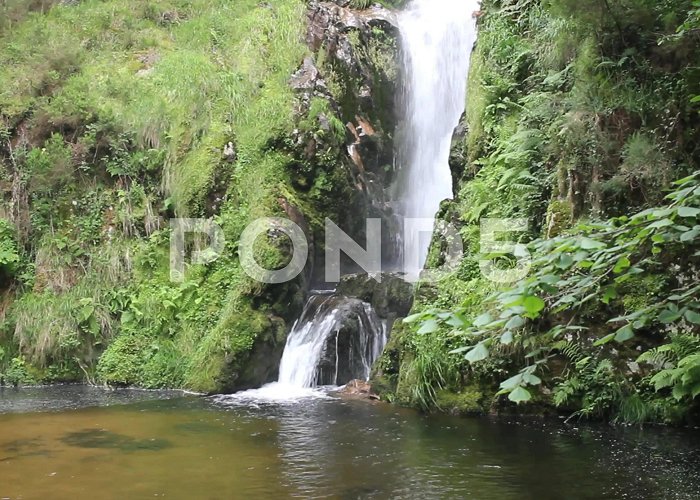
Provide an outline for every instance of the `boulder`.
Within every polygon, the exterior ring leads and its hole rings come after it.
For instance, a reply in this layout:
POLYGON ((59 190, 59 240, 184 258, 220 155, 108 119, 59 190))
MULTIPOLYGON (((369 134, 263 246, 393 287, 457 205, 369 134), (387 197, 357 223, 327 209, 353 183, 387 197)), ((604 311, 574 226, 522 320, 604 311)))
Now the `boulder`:
POLYGON ((372 362, 378 357, 385 342, 386 326, 368 304, 358 299, 338 295, 325 305, 335 310, 335 329, 326 339, 317 368, 317 384, 322 385, 341 385, 358 378, 369 378, 372 362))
POLYGON ((401 275, 393 273, 383 273, 379 275, 361 274, 351 274, 343 276, 337 288, 338 293, 350 297, 354 297, 371 304, 379 316, 384 319, 394 320, 399 317, 404 317, 409 313, 413 300, 413 288, 411 284, 403 279, 401 275), (376 281, 378 275, 380 281, 376 281))
POLYGON ((343 398, 358 399, 378 400, 381 398, 373 392, 370 383, 363 380, 356 379, 349 382, 339 390, 336 394, 343 398))

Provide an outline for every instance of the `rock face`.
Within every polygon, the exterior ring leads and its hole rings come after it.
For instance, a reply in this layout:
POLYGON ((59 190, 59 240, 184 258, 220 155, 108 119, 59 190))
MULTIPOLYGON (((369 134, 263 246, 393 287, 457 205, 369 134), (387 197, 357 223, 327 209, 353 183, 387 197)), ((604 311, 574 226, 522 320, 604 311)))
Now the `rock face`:
MULTIPOLYGON (((364 214, 374 217, 387 217, 390 212, 384 190, 390 185, 394 172, 393 162, 394 150, 393 136, 397 120, 394 103, 399 85, 397 29, 395 12, 382 7, 375 6, 362 10, 351 9, 347 0, 332 2, 313 1, 309 3, 307 42, 316 56, 306 58, 290 81, 290 85, 299 93, 297 111, 300 121, 315 127, 311 130, 300 127, 294 139, 296 144, 306 152, 302 162, 318 163, 327 168, 328 152, 337 150, 340 154, 332 168, 337 171, 339 164, 347 173, 352 187, 357 193, 355 200, 346 199, 352 206, 352 219, 334 221, 349 234, 362 233, 364 214), (318 114, 319 99, 327 102, 325 108, 318 114)), ((317 168, 314 172, 305 173, 300 185, 311 185, 319 173, 317 168)))
MULTIPOLYGON (((394 13, 386 8, 351 9, 349 0, 333 2, 312 0, 308 5, 306 41, 312 53, 301 61, 299 67, 289 78, 289 85, 296 93, 294 112, 296 127, 291 134, 270 143, 267 147, 285 152, 291 159, 287 167, 295 191, 312 202, 296 204, 291 197, 278 197, 279 205, 286 215, 303 229, 310 246, 308 270, 293 283, 265 287, 253 299, 256 310, 269 309, 275 315, 271 325, 257 338, 248 358, 242 362, 238 360, 227 365, 223 390, 227 392, 258 386, 276 379, 288 328, 299 316, 309 284, 324 274, 324 218, 328 217, 356 241, 362 241, 366 217, 386 217, 389 211, 385 202, 384 187, 391 184, 394 150, 393 135, 396 123, 394 100, 398 86, 398 44, 394 13), (288 327, 277 325, 277 319, 282 319, 288 327)), ((396 318, 394 299, 379 290, 359 292, 360 284, 350 287, 339 305, 340 325, 325 345, 319 371, 319 383, 344 383, 354 378, 369 375, 369 367, 364 366, 374 345, 368 334, 370 330, 386 335, 385 324, 396 318), (377 304, 380 312, 375 313, 367 303, 377 304)))
POLYGON ((379 277, 382 282, 377 282, 374 276, 366 274, 351 274, 342 277, 337 289, 338 293, 351 297, 355 297, 372 305, 380 317, 391 321, 407 315, 411 308, 413 300, 413 286, 404 280, 400 275, 391 273, 382 273, 379 277))
MULTIPOLYGON (((384 273, 379 276, 380 283, 373 276, 366 274, 354 274, 343 276, 338 286, 332 307, 337 308, 336 331, 326 339, 318 367, 318 383, 322 385, 333 384, 342 384, 359 377, 368 378, 372 369, 372 365, 379 357, 388 340, 389 333, 395 320, 408 314, 413 300, 412 285, 402 279, 401 275, 384 273)), ((369 398, 371 393, 369 384, 365 383, 364 397, 369 398)), ((348 389, 356 397, 359 393, 353 389, 348 389)), ((353 386, 356 390, 358 386, 357 380, 353 386)))
POLYGON ((322 385, 340 385, 359 377, 368 379, 373 361, 379 357, 386 341, 386 325, 369 305, 361 300, 339 296, 332 302, 336 312, 336 328, 326 339, 317 368, 317 384, 322 385))

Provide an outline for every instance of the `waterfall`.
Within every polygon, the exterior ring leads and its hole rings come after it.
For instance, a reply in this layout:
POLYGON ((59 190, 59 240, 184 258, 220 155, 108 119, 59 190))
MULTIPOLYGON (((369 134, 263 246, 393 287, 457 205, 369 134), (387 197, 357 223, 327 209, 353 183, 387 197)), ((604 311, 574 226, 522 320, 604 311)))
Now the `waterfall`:
MULTIPOLYGON (((392 221, 394 227, 407 219, 434 219, 442 201, 452 197, 452 177, 448 162, 453 133, 465 108, 466 98, 466 85, 470 56, 476 36, 475 11, 479 10, 479 0, 413 0, 408 9, 399 15, 403 60, 402 122, 397 132, 398 142, 397 159, 400 170, 391 191, 396 220, 392 221)), ((311 296, 288 337, 281 362, 278 382, 235 396, 245 401, 251 398, 291 399, 310 396, 309 389, 318 386, 344 384, 353 379, 368 379, 372 365, 380 356, 387 341, 388 328, 369 303, 340 295, 317 293, 311 296)), ((408 274, 416 276, 423 267, 430 243, 430 237, 418 238, 409 232, 393 229, 396 243, 406 242, 397 252, 396 261, 408 274)))
POLYGON ((338 385, 346 383, 353 379, 368 379, 372 365, 381 353, 387 340, 387 329, 370 304, 358 300, 336 295, 315 294, 310 297, 301 316, 297 321, 288 337, 280 367, 279 384, 305 388, 321 385, 338 385))
MULTIPOLYGON (((476 25, 475 12, 479 10, 479 0, 414 0, 399 17, 403 63, 403 90, 401 98, 403 121, 397 133, 399 170, 396 182, 392 189, 393 207, 399 219, 434 218, 443 200, 452 198, 452 177, 448 163, 453 133, 465 109, 466 99, 466 84, 471 53, 476 37, 476 25)), ((402 248, 397 249, 405 271, 411 276, 417 276, 425 263, 430 243, 429 235, 409 233, 397 235, 396 241, 402 248)))

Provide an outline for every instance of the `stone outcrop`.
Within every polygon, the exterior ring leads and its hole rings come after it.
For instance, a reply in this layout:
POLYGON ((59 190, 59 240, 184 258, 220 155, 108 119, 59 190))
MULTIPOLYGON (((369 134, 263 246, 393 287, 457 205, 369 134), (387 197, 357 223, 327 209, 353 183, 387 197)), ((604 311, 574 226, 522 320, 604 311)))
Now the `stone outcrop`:
POLYGON ((388 273, 383 273, 379 276, 380 282, 376 281, 376 276, 365 274, 352 274, 343 276, 337 288, 337 292, 344 295, 357 298, 371 304, 381 318, 388 319, 392 321, 399 317, 403 317, 407 315, 411 308, 413 300, 413 287, 398 274, 388 273))
POLYGON ((369 376, 372 353, 378 353, 383 345, 382 338, 385 334, 386 325, 366 303, 358 299, 337 296, 332 300, 331 307, 337 310, 335 318, 337 328, 335 332, 327 338, 318 367, 318 375, 317 384, 322 385, 343 384, 359 376, 369 376))
POLYGON ((374 393, 369 382, 362 380, 356 379, 349 382, 336 393, 338 395, 342 398, 347 399, 376 400, 380 399, 378 395, 374 393))

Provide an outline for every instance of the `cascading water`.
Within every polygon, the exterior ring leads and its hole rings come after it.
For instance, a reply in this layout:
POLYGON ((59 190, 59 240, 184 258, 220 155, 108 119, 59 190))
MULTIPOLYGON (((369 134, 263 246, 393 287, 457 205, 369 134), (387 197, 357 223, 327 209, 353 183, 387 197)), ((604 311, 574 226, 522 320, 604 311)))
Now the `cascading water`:
POLYGON ((337 385, 346 383, 353 379, 368 379, 372 365, 381 353, 387 340, 387 328, 369 304, 358 300, 335 295, 312 295, 306 305, 303 313, 293 328, 288 338, 280 366, 279 383, 296 387, 313 387, 317 385, 337 385))
MULTIPOLYGON (((434 219, 442 200, 452 198, 452 178, 448 162, 452 136, 465 107, 466 85, 470 56, 476 36, 475 12, 479 9, 479 0, 413 0, 408 9, 399 16, 403 58, 403 121, 398 132, 399 143, 398 154, 399 172, 391 194, 398 224, 407 218, 434 219)), ((380 355, 387 341, 387 325, 381 321, 370 305, 362 301, 333 294, 313 294, 288 337, 280 367, 279 382, 234 396, 242 401, 267 399, 282 400, 310 396, 309 387, 343 384, 355 378, 368 379, 372 365, 380 355)), ((417 276, 424 265, 430 240, 397 230, 393 238, 400 246, 396 262, 410 275, 417 276)))
MULTIPOLYGON (((399 219, 434 218, 443 200, 452 198, 452 177, 448 162, 453 133, 465 109, 466 95, 466 84, 471 52, 476 39, 476 23, 475 12, 479 10, 480 0, 414 0, 399 17, 403 59, 403 89, 402 100, 403 122, 397 135, 399 143, 398 154, 399 173, 392 194, 394 209, 399 219)), ((401 248, 397 249, 404 270, 411 276, 416 277, 425 263, 430 243, 429 235, 410 232, 403 234, 401 230, 395 239, 401 248)))

